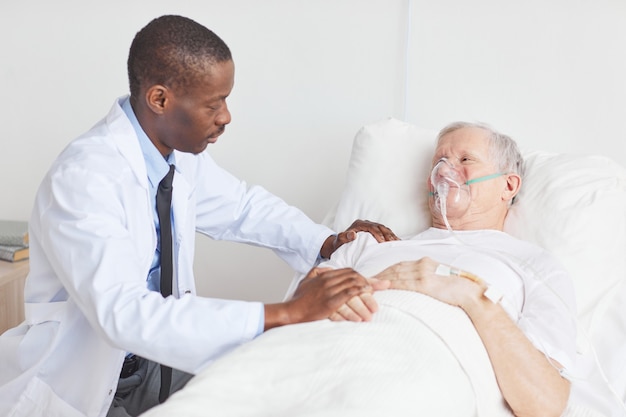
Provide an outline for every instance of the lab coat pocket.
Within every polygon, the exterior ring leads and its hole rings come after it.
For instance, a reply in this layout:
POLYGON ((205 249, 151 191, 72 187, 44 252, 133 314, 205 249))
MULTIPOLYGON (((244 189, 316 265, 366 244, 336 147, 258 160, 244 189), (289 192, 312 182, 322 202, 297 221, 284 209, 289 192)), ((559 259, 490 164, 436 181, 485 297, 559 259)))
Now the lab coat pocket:
POLYGON ((47 357, 55 344, 54 342, 59 330, 59 322, 51 321, 32 326, 23 337, 19 349, 20 354, 18 359, 18 363, 21 369, 29 369, 35 366, 47 357))
POLYGON ((23 379, 25 374, 29 375, 33 375, 43 360, 48 356, 52 349, 58 332, 59 322, 47 322, 39 325, 29 325, 24 323, 4 333, 0 338, 0 366, 3 370, 0 380, 0 386, 7 384, 15 378, 23 379))
POLYGON ((0 364, 3 370, 0 380, 0 398, 3 400, 11 398, 10 402, 5 403, 0 400, 0 414, 5 413, 10 416, 81 416, 82 414, 59 398, 51 388, 39 378, 41 369, 55 347, 61 323, 57 321, 47 321, 38 324, 30 325, 25 322, 19 326, 4 333, 0 339, 0 364))
POLYGON ((55 302, 51 303, 25 303, 25 313, 26 317, 25 324, 19 327, 27 326, 19 343, 19 348, 15 351, 20 353, 16 359, 16 363, 23 372, 36 367, 40 367, 42 362, 46 360, 56 346, 57 339, 61 330, 61 325, 66 312, 67 302, 55 302))
POLYGON ((49 385, 37 377, 34 377, 28 384, 25 391, 21 395, 16 405, 9 417, 84 417, 85 415, 67 403, 58 396, 49 385))

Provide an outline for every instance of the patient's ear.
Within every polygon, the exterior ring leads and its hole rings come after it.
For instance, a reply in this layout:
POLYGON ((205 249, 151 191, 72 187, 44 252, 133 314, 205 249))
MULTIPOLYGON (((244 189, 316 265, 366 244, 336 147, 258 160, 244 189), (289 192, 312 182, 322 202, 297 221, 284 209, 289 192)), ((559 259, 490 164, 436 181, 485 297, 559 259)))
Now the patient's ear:
POLYGON ((505 201, 511 201, 519 192, 521 187, 522 181, 520 175, 513 173, 509 173, 511 174, 506 174, 506 186, 504 192, 503 190, 502 199, 505 201))

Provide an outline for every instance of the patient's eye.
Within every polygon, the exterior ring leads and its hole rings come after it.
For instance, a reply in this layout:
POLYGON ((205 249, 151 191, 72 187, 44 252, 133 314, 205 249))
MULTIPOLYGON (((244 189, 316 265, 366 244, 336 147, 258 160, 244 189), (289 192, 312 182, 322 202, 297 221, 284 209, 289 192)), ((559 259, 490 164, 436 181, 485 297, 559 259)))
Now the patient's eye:
POLYGON ((474 162, 478 159, 473 156, 474 155, 467 154, 466 155, 462 155, 459 159, 460 162, 465 164, 474 162))

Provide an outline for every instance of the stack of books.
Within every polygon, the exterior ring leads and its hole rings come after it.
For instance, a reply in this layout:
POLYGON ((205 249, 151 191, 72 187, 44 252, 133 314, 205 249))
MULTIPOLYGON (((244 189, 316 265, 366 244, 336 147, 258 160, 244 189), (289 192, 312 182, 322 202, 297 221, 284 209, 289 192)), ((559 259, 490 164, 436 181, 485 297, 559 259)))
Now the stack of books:
POLYGON ((0 220, 0 260, 13 262, 28 259, 29 255, 29 248, 28 225, 27 221, 22 221, 0 220))

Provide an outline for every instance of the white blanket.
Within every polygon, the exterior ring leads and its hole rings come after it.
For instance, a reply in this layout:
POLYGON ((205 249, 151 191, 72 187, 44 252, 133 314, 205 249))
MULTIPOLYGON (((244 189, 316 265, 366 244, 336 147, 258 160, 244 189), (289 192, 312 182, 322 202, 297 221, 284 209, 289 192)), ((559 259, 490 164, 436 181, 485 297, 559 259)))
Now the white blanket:
POLYGON ((502 398, 487 354, 469 319, 461 310, 417 293, 392 290, 375 294, 381 308, 370 323, 333 322, 326 320, 277 328, 267 332, 215 362, 191 380, 183 390, 175 394, 165 403, 145 413, 143 417, 174 416, 295 416, 417 416, 512 416, 502 398))

